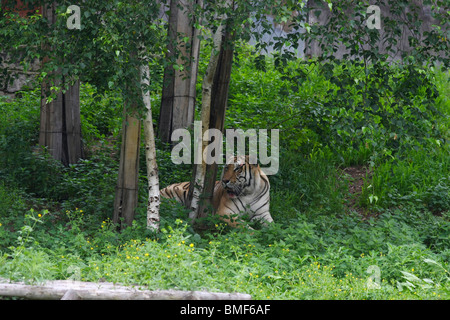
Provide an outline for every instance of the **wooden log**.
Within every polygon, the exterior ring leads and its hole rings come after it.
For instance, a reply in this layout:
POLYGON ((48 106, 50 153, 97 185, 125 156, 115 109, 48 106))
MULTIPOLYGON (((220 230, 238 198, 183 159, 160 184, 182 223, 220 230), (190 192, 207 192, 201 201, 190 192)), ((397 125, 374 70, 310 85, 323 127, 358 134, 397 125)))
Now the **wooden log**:
POLYGON ((250 300, 251 296, 247 294, 237 293, 224 293, 218 292, 196 291, 162 290, 151 291, 141 287, 131 287, 118 285, 107 282, 101 282, 97 283, 68 280, 62 280, 48 281, 44 284, 34 285, 26 284, 22 282, 11 283, 6 280, 0 280, 0 296, 22 297, 27 299, 44 300, 74 299, 85 300, 250 300))
POLYGON ((80 296, 77 294, 75 290, 69 289, 63 296, 61 299, 62 300, 81 300, 80 296))

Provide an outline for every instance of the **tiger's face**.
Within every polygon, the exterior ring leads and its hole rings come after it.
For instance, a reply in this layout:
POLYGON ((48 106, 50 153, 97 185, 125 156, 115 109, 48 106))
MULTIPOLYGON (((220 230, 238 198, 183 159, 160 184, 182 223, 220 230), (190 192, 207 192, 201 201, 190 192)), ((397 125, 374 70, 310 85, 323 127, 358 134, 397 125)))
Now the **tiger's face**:
POLYGON ((244 194, 246 190, 250 185, 252 177, 253 176, 252 171, 255 170, 255 165, 250 164, 249 161, 248 156, 235 156, 228 160, 226 166, 224 167, 221 182, 223 187, 227 193, 230 198, 234 198, 244 194))

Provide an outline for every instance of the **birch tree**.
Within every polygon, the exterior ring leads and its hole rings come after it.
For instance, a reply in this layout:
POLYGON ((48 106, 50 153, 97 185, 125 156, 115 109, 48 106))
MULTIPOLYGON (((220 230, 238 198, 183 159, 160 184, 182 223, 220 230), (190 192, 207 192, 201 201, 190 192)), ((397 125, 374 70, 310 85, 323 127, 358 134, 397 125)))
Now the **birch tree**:
MULTIPOLYGON (((265 20, 268 14, 275 11, 272 2, 228 0, 224 0, 213 4, 209 3, 204 9, 202 21, 205 21, 205 27, 215 31, 213 38, 213 47, 209 63, 203 79, 202 90, 202 107, 201 111, 202 129, 202 137, 201 150, 197 151, 202 157, 202 162, 194 167, 189 194, 190 201, 189 205, 191 222, 200 217, 205 217, 208 213, 211 206, 218 169, 218 163, 206 164, 203 158, 203 153, 210 137, 203 136, 207 129, 217 129, 223 132, 230 80, 235 42, 239 39, 248 39, 252 29, 257 21, 261 22, 265 20)), ((260 34, 254 40, 259 41, 265 33, 270 32, 267 24, 263 24, 264 28, 260 34)))
POLYGON ((159 226, 160 218, 159 214, 160 198, 158 168, 156 158, 155 133, 154 135, 151 104, 149 89, 150 81, 150 73, 148 63, 145 63, 140 67, 143 103, 146 109, 146 115, 144 121, 145 147, 146 164, 147 168, 148 190, 147 217, 147 228, 151 229, 154 231, 159 231, 159 226))
MULTIPOLYGON (((216 74, 219 60, 219 55, 222 45, 222 40, 224 28, 224 25, 220 25, 215 33, 213 37, 213 47, 210 59, 203 79, 202 92, 202 97, 201 120, 202 125, 201 130, 201 136, 202 138, 210 126, 211 105, 212 99, 212 95, 213 81, 216 74)), ((202 161, 194 167, 193 176, 193 182, 190 189, 191 197, 190 211, 189 218, 193 221, 197 218, 200 198, 204 191, 206 172, 207 165, 203 158, 203 153, 209 141, 202 139, 195 144, 199 146, 199 150, 194 150, 202 155, 202 161)))
MULTIPOLYGON (((159 229, 159 186, 154 133, 153 128, 149 88, 150 83, 149 58, 154 45, 158 42, 157 35, 158 30, 155 24, 155 18, 159 11, 159 4, 153 3, 153 9, 147 8, 147 14, 142 12, 142 4, 136 0, 131 3, 123 4, 123 8, 130 35, 121 37, 122 45, 126 43, 125 50, 119 52, 118 56, 123 54, 124 58, 119 65, 123 78, 125 105, 123 125, 122 140, 118 180, 115 197, 113 222, 121 224, 121 228, 131 225, 134 219, 136 209, 138 202, 139 172, 139 157, 142 114, 144 116, 145 150, 148 184, 147 217, 147 227, 156 231, 159 229)), ((111 16, 112 21, 123 28, 123 18, 111 16)), ((117 28, 114 32, 114 37, 120 37, 121 30, 117 28)))

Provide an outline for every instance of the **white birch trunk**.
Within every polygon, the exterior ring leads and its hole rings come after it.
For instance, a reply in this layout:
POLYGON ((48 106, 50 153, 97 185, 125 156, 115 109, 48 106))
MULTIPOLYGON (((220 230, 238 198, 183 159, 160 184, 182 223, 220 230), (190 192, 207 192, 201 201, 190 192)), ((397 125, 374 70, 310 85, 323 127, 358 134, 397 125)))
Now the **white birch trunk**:
POLYGON ((204 133, 209 129, 209 125, 211 106, 211 94, 214 76, 217 68, 220 50, 222 43, 222 35, 224 28, 222 24, 217 30, 213 37, 213 42, 214 44, 209 63, 203 80, 202 89, 202 104, 201 113, 202 131, 201 135, 202 139, 201 144, 201 164, 196 164, 196 168, 194 180, 192 197, 189 218, 194 221, 198 215, 199 200, 204 188, 206 169, 206 163, 203 158, 203 153, 209 142, 204 140, 203 137, 204 133))
POLYGON ((145 151, 147 171, 148 185, 147 223, 147 228, 151 229, 155 231, 159 231, 160 219, 159 211, 160 203, 160 196, 159 183, 158 168, 156 160, 156 155, 155 138, 153 126, 151 105, 149 89, 150 80, 150 73, 148 64, 147 62, 140 67, 141 80, 141 84, 143 87, 142 95, 144 104, 146 108, 146 116, 143 122, 144 126, 145 144, 145 151))

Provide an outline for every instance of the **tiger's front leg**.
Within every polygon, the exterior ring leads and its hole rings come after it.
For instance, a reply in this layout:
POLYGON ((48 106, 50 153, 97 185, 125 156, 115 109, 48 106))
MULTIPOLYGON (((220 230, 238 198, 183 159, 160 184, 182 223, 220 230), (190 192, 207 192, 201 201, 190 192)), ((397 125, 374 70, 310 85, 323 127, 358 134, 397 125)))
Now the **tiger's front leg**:
POLYGON ((251 230, 255 230, 247 224, 240 221, 240 216, 232 211, 232 209, 228 207, 226 203, 225 198, 223 198, 218 207, 215 214, 219 215, 220 219, 225 222, 231 227, 236 228, 243 228, 241 227, 251 230))

